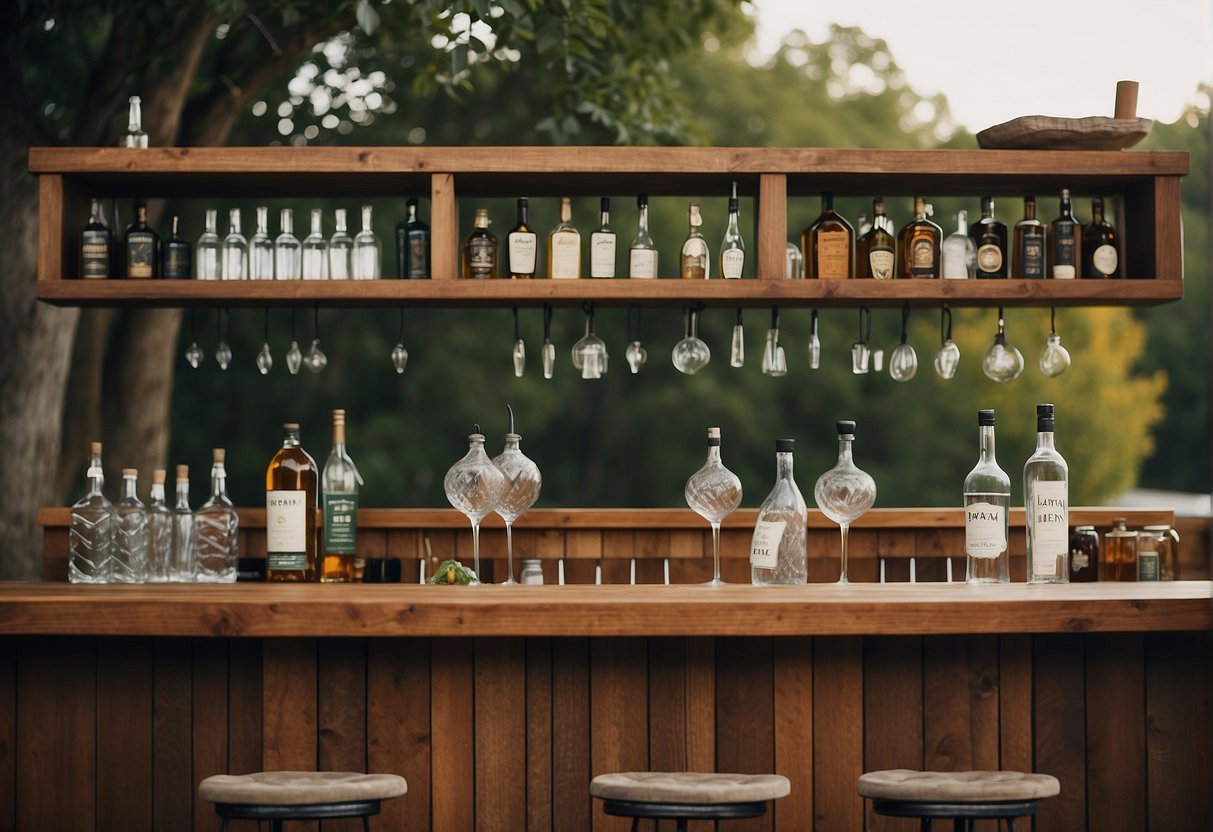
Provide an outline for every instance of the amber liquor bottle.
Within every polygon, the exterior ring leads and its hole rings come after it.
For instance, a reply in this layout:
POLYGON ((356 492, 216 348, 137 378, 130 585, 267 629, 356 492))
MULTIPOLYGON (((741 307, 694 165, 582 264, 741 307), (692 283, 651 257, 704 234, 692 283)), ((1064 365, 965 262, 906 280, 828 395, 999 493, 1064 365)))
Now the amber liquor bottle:
POLYGON ((345 449, 345 410, 333 410, 333 447, 322 473, 322 501, 324 517, 321 582, 346 582, 357 580, 361 571, 357 554, 357 520, 359 488, 362 482, 358 469, 345 449))
POLYGON ((942 234, 942 228, 927 217, 927 205, 924 197, 915 197, 914 202, 915 217, 902 228, 898 241, 899 262, 897 278, 921 278, 934 279, 940 277, 942 234))
POLYGON ((1076 277, 1081 263, 1082 239, 1082 227, 1073 214, 1070 191, 1064 188, 1060 195, 1059 216, 1051 222, 1048 250, 1048 274, 1055 279, 1072 279, 1076 277))
POLYGON ((1104 204, 1102 198, 1093 198, 1091 202, 1092 222, 1083 228, 1082 250, 1083 278, 1121 278, 1119 259, 1117 230, 1104 218, 1104 204))
POLYGON ((287 422, 284 426, 283 445, 270 461, 266 474, 266 546, 267 556, 266 573, 268 581, 309 582, 316 580, 318 575, 317 558, 316 521, 318 475, 315 460, 301 447, 299 424, 287 422))
POLYGON ((982 197, 981 202, 982 217, 970 228, 976 249, 976 279, 996 279, 1008 277, 1007 248, 1008 235, 1006 225, 994 217, 994 202, 992 197, 982 197))
POLYGON ((1014 227, 1013 247, 1014 257, 1014 273, 1017 278, 1042 279, 1046 276, 1046 233, 1044 224, 1036 218, 1036 204, 1034 196, 1024 197, 1024 216, 1014 227))
POLYGON ((126 278, 143 279, 159 277, 159 236, 147 223, 147 209, 145 203, 138 203, 136 207, 136 219, 127 227, 125 236, 126 278))
POLYGON ((849 222, 833 209, 833 193, 823 192, 821 199, 821 213, 803 234, 801 241, 805 259, 806 279, 847 279, 853 276, 853 257, 855 246, 855 232, 849 222))
POLYGON ((98 199, 91 200, 89 221, 81 232, 80 267, 79 277, 86 279, 104 279, 110 276, 112 248, 112 236, 108 227, 104 222, 102 206, 98 199))
POLYGON ((873 219, 872 226, 859 241, 857 251, 857 277, 885 280, 893 278, 896 266, 896 240, 893 234, 891 221, 887 216, 883 198, 878 197, 873 200, 873 219))
POLYGON ((490 222, 487 209, 478 208, 475 212, 474 226, 472 231, 463 243, 461 255, 461 275, 463 279, 492 279, 497 277, 497 262, 498 256, 497 239, 488 229, 490 222))

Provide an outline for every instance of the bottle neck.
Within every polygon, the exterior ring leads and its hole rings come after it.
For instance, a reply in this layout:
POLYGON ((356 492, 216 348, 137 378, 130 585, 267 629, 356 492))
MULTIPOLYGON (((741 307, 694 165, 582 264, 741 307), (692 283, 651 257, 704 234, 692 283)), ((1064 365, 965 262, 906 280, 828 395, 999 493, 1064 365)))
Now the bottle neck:
POLYGON ((344 450, 345 442, 345 427, 344 423, 335 423, 333 427, 333 443, 335 447, 344 450))
POLYGON ((176 483, 175 495, 176 501, 175 508, 190 511, 189 500, 189 485, 187 480, 178 480, 176 483))
POLYGON ((152 503, 156 503, 163 504, 165 501, 165 489, 163 483, 152 483, 150 490, 150 499, 152 503))
POLYGON ((128 132, 133 133, 138 133, 142 131, 141 122, 141 101, 137 98, 132 98, 129 103, 128 120, 128 132))
POLYGON ((1055 450, 1054 433, 1051 429, 1049 430, 1042 430, 1038 432, 1037 441, 1037 450, 1055 450))
POLYGON ((520 201, 518 205, 517 214, 517 224, 521 226, 525 226, 529 224, 529 207, 528 202, 520 201))
POLYGON ((995 431, 993 425, 981 425, 979 429, 980 457, 982 462, 993 463, 996 461, 995 448, 995 431))
POLYGON ((959 210, 957 216, 957 233, 961 235, 967 235, 968 231, 967 215, 967 211, 963 210, 959 210))
POLYGON ((90 209, 90 224, 104 224, 102 207, 99 200, 93 199, 95 200, 91 200, 90 209))
POLYGON ((229 215, 229 234, 237 234, 237 235, 241 233, 241 215, 239 209, 232 209, 229 215))
POLYGON ((838 447, 838 465, 852 464, 852 452, 853 436, 847 435, 839 436, 838 447))
POLYGON ((782 479, 793 480, 793 454, 790 452, 777 452, 776 457, 777 479, 782 479))
POLYGON ((220 463, 213 465, 211 473, 211 487, 212 495, 226 497, 226 474, 224 465, 220 463))
POLYGON ((729 204, 728 231, 737 233, 739 225, 739 207, 736 199, 730 199, 729 204))
POLYGON ((257 234, 261 236, 268 236, 268 208, 263 206, 257 208, 257 234))
POLYGON ((600 212, 600 226, 605 229, 609 224, 610 216, 608 211, 604 210, 600 212))
POLYGON ((1025 200, 1024 207, 1024 218, 1030 221, 1035 219, 1036 215, 1036 205, 1034 200, 1025 200))
POLYGON ((362 224, 362 232, 367 233, 371 232, 372 222, 372 206, 363 206, 361 210, 362 224))
POLYGON ((319 209, 313 209, 311 215, 311 233, 318 236, 321 235, 322 227, 322 211, 319 209))
POLYGON ((1092 201, 1092 220, 1094 224, 1102 223, 1104 219, 1104 209, 1102 201, 1092 201))
POLYGON ((994 215, 994 209, 993 200, 989 198, 982 199, 982 219, 992 219, 994 215))
POLYGON ((280 217, 280 222, 281 232, 284 234, 293 234, 293 214, 292 210, 288 208, 284 208, 281 212, 280 217))
POLYGON ((172 235, 175 239, 179 237, 179 216, 174 215, 172 219, 172 235))
POLYGON ((714 462, 718 463, 721 462, 721 452, 719 444, 712 444, 708 445, 707 460, 710 463, 714 462))
POLYGON ((217 225, 217 211, 213 209, 207 209, 205 216, 205 232, 209 234, 215 234, 217 225))
POLYGON ((284 448, 295 447, 300 447, 300 439, 298 431, 289 430, 284 434, 283 445, 284 448))
POLYGON ((407 218, 410 223, 416 222, 417 218, 417 205, 414 203, 409 203, 407 207, 407 218))
POLYGON ((640 206, 639 213, 638 228, 642 231, 647 232, 648 228, 648 206, 646 202, 640 206))
POLYGON ((560 222, 563 224, 569 224, 571 221, 571 202, 567 199, 562 199, 560 213, 560 222))
POLYGON ((335 214, 335 234, 345 234, 347 231, 347 226, 346 213, 345 209, 336 209, 335 214))
POLYGON ((104 486, 104 473, 100 455, 90 455, 89 460, 89 464, 86 473, 86 486, 87 490, 90 495, 101 493, 104 486))
POLYGON ((137 499, 137 478, 133 476, 123 476, 123 482, 122 499, 137 499))

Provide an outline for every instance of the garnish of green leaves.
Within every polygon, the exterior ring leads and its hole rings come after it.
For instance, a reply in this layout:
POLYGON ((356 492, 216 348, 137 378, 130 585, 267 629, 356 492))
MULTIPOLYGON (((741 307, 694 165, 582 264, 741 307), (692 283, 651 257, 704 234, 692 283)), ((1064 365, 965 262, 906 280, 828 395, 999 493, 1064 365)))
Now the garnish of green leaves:
POLYGON ((464 566, 454 559, 449 559, 440 564, 428 581, 431 585, 464 585, 480 583, 474 571, 464 566))

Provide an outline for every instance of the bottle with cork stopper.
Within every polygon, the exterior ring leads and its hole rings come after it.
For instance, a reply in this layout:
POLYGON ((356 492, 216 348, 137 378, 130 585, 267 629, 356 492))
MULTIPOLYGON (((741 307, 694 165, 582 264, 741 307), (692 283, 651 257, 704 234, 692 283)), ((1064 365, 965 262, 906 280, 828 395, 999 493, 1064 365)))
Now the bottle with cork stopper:
POLYGON ((235 581, 239 554, 238 539, 238 515, 226 489, 225 453, 224 448, 214 448, 211 474, 211 495, 195 514, 195 526, 197 557, 196 580, 200 582, 217 583, 230 583, 235 581))

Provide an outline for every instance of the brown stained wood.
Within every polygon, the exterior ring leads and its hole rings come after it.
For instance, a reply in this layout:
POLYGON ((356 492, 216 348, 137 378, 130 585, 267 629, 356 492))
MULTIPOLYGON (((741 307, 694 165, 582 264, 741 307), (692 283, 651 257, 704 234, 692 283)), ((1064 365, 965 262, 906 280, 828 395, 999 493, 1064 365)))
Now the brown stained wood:
POLYGON ((553 828, 553 690, 552 639, 530 637, 525 643, 525 679, 526 759, 525 772, 526 832, 552 832, 553 828))
POLYGON ((1087 829, 1086 761, 1084 751, 1087 739, 1084 688, 1084 639, 1074 635, 1041 635, 1034 638, 1034 705, 1035 753, 1033 770, 1054 775, 1061 783, 1061 794, 1041 803, 1037 817, 1037 828, 1067 832, 1087 829))
POLYGON ((478 832, 519 832, 527 826, 527 789, 519 781, 527 766, 527 752, 523 738, 527 735, 525 643, 522 639, 497 639, 481 638, 475 640, 474 714, 475 736, 475 827, 478 832))
POLYGON ((1003 635, 998 637, 999 647, 999 769, 1015 771, 1034 771, 1033 696, 1033 674, 1032 637, 1025 635, 1003 635))
POLYGON ((923 646, 923 702, 924 768, 928 770, 951 771, 975 770, 972 751, 968 655, 964 636, 941 636, 925 639, 923 646))
POLYGON ((97 741, 97 795, 96 814, 99 828, 152 829, 153 737, 153 658, 152 641, 140 638, 128 641, 102 640, 97 641, 96 723, 97 741))
POLYGON ((600 558, 604 556, 602 533, 594 530, 569 530, 565 534, 565 558, 600 558))
POLYGON ((317 765, 318 708, 317 697, 318 673, 316 640, 307 637, 266 640, 262 659, 263 681, 263 764, 266 770, 315 770, 317 765))
POLYGON ((864 768, 863 721, 863 677, 862 640, 855 638, 819 638, 814 640, 814 719, 813 723, 814 783, 814 810, 818 828, 845 830, 862 828, 863 802, 856 792, 856 783, 864 768))
POLYGON ((684 639, 654 638, 648 640, 648 755, 650 769, 658 771, 687 771, 687 680, 686 643, 684 639))
POLYGON ((64 178, 59 175, 41 175, 39 179, 39 248, 37 281, 41 282, 54 281, 75 276, 77 265, 74 259, 68 261, 64 255, 66 243, 63 231, 65 219, 64 178))
MULTIPOLYGON (((923 639, 916 637, 866 637, 863 643, 864 658, 863 681, 864 771, 873 771, 901 768, 922 769, 924 721, 923 694, 923 639)), ((872 810, 870 800, 864 806, 866 827, 874 832, 916 832, 920 826, 916 820, 879 816, 872 810)))
MULTIPOLYGON (((967 651, 969 678, 971 757, 975 768, 983 770, 997 770, 999 766, 1000 735, 999 652, 998 637, 994 635, 964 636, 967 651)), ((996 832, 991 824, 991 832, 996 832)))
POLYGON ((553 764, 552 800, 553 832, 565 830, 587 830, 591 828, 592 809, 601 812, 600 806, 593 806, 587 786, 591 779, 590 641, 582 638, 557 638, 552 643, 552 711, 553 764))
POLYGON ((17 704, 16 700, 17 680, 17 663, 18 639, 4 638, 0 640, 0 832, 13 832, 16 828, 16 774, 17 704))
MULTIPOLYGON (((192 665, 191 714, 190 723, 192 730, 192 769, 195 788, 204 778, 217 774, 229 774, 229 741, 230 733, 228 708, 229 672, 228 639, 194 639, 191 645, 192 665)), ((195 790, 193 805, 193 828, 201 830, 213 825, 215 816, 213 804, 197 798, 195 790)), ((99 691, 99 706, 103 700, 99 691)))
MULTIPOLYGON (((367 666, 366 645, 362 640, 339 639, 322 639, 317 641, 317 766, 318 770, 368 772, 367 737, 367 666)), ((362 828, 358 819, 341 819, 323 822, 323 832, 356 832, 362 828)))
POLYGON ((773 829, 811 829, 813 825, 813 784, 814 776, 812 727, 813 723, 813 663, 812 640, 808 638, 779 638, 773 640, 774 690, 773 730, 775 747, 773 772, 787 777, 791 785, 791 794, 773 803, 773 829))
MULTIPOLYGON (((775 707, 773 642, 768 638, 720 638, 716 645, 716 699, 717 771, 753 774, 768 774, 775 772, 775 707)), ((773 816, 769 812, 763 817, 733 821, 734 828, 747 832, 772 829, 773 816)))
POLYGON ((757 204, 757 260, 756 277, 765 280, 786 280, 786 249, 788 237, 787 202, 787 180, 785 176, 776 174, 764 174, 759 177, 759 188, 757 204))
POLYGON ((1143 644, 1141 634, 1093 635, 1086 640, 1086 707, 1088 827, 1108 830, 1147 829, 1147 772, 1140 762, 1146 757, 1145 687, 1143 644))
MULTIPOLYGON (((642 771, 649 769, 649 749, 646 737, 648 721, 648 660, 646 644, 643 639, 605 638, 591 641, 589 650, 590 688, 590 766, 591 776, 609 772, 642 771)), ((629 829, 626 819, 604 816, 599 805, 594 807, 593 828, 596 832, 629 829)))
POLYGON ((432 643, 430 685, 431 729, 431 806, 432 828, 460 832, 471 832, 475 827, 475 806, 476 790, 474 742, 474 716, 473 642, 469 639, 459 638, 432 643))
POLYGON ((459 254, 460 238, 458 224, 458 206, 454 176, 450 173, 434 173, 431 178, 431 278, 437 281, 458 279, 460 275, 459 254))
MULTIPOLYGON (((686 749, 687 770, 707 772, 716 771, 716 685, 715 640, 710 638, 688 638, 685 643, 686 665, 686 749)), ((716 825, 710 821, 690 821, 687 832, 716 832, 716 825)))
POLYGON ((192 753, 193 689, 192 642, 184 638, 162 638, 153 641, 154 679, 153 705, 154 711, 154 776, 152 786, 155 828, 187 829, 192 822, 197 783, 194 778, 192 753))
POLYGON ((1150 829, 1210 829, 1212 820, 1208 783, 1211 762, 1210 733, 1210 647, 1208 634, 1185 634, 1161 633, 1148 635, 1144 640, 1147 747, 1148 817, 1150 829))
POLYGON ((700 529, 675 529, 670 531, 670 546, 669 557, 674 558, 694 558, 711 557, 711 551, 710 532, 700 529))
POLYGON ((601 531, 601 544, 602 556, 606 558, 631 558, 635 556, 635 534, 634 530, 609 529, 601 531))
POLYGON ((433 642, 417 639, 395 640, 369 640, 366 646, 367 675, 366 680, 366 727, 367 771, 375 773, 393 773, 404 777, 408 785, 407 795, 381 803, 381 816, 374 821, 379 829, 426 830, 431 829, 431 706, 430 653, 433 642))
POLYGON ((262 737, 263 691, 262 641, 255 639, 228 639, 228 681, 227 702, 229 739, 227 772, 235 774, 245 774, 261 770, 263 762, 262 737))

